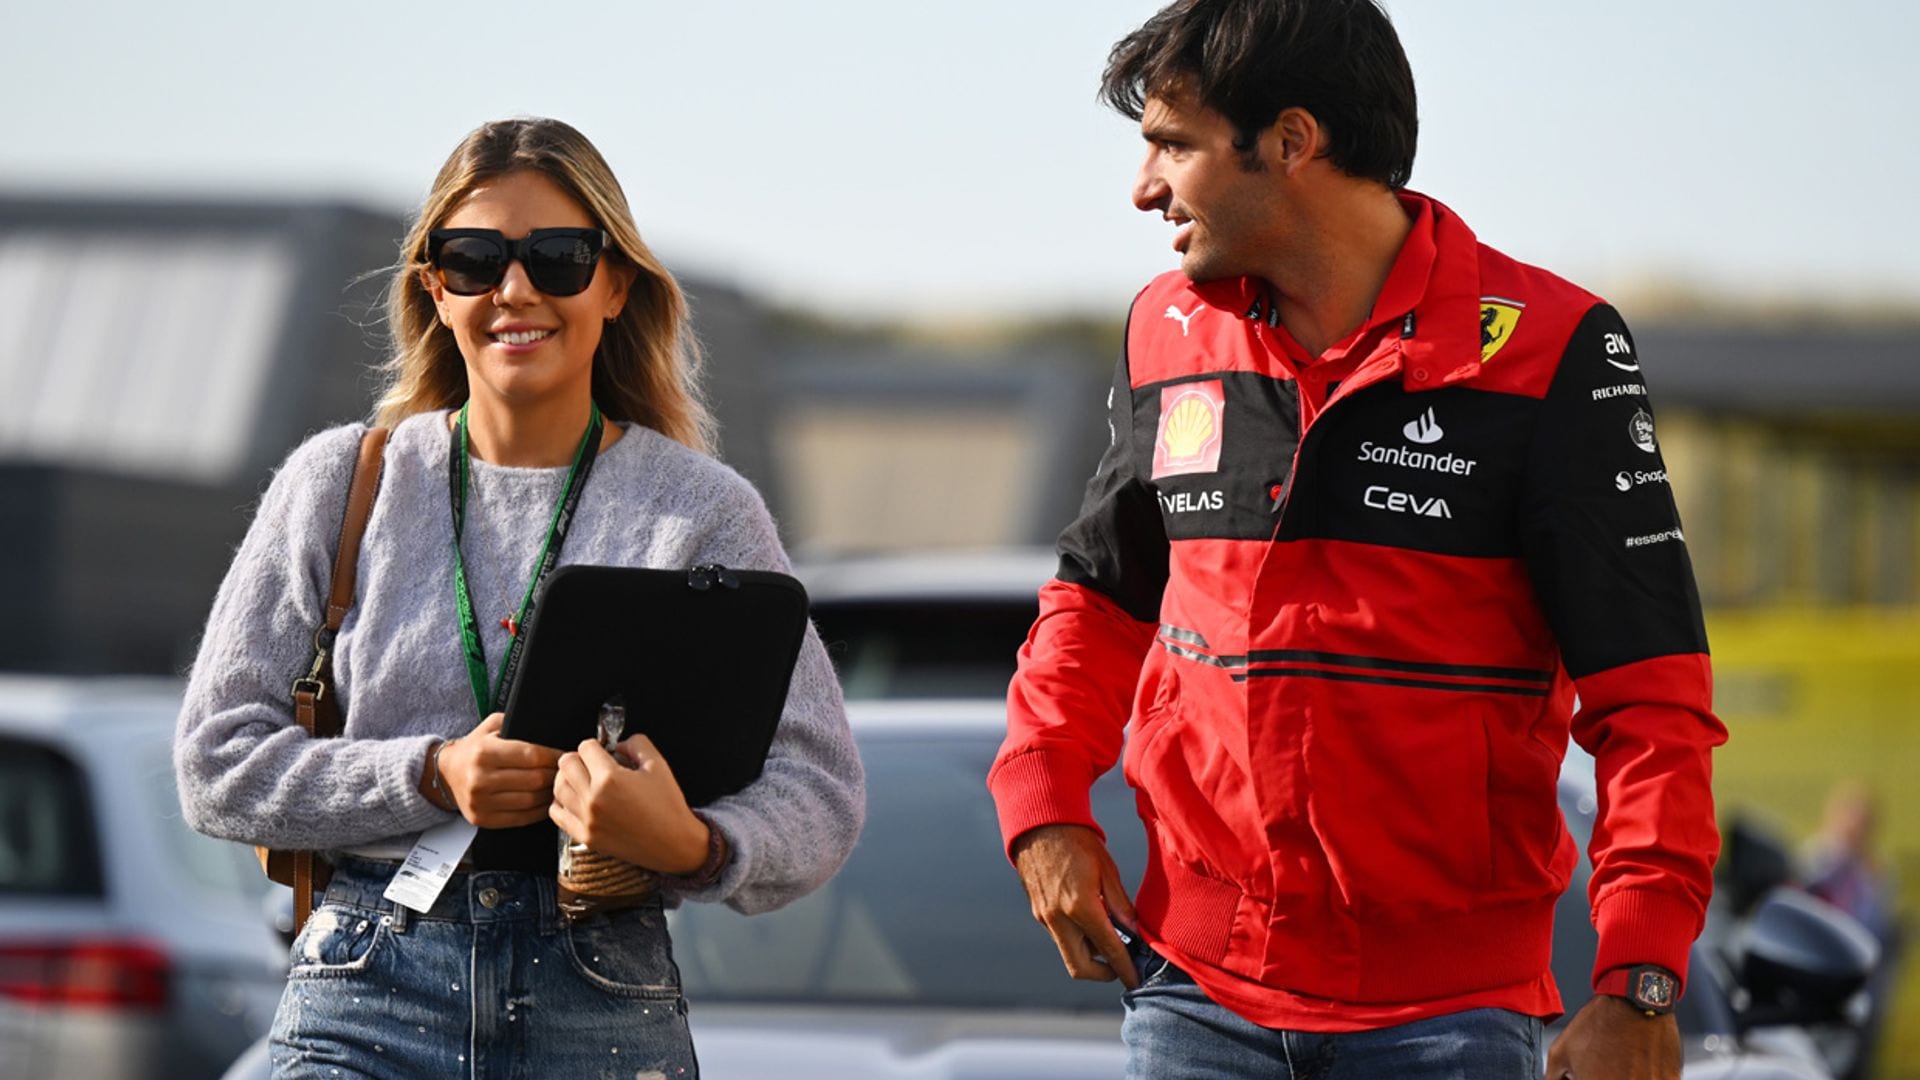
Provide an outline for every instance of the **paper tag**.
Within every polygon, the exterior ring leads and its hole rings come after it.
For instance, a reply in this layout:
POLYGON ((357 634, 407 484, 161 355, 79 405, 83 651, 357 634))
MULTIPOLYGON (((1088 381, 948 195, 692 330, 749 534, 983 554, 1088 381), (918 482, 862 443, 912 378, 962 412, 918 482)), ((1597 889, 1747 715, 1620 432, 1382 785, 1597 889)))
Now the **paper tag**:
POLYGON ((463 817, 423 832, 383 894, 384 898, 401 904, 421 914, 428 912, 458 867, 460 860, 477 834, 477 827, 463 817))

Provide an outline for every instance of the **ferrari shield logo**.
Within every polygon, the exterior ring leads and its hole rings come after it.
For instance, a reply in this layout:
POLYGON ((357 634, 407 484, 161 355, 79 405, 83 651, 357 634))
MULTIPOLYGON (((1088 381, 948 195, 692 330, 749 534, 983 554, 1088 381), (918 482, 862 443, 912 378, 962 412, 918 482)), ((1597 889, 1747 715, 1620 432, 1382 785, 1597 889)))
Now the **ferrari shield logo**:
POLYGON ((1526 305, 1519 301, 1498 297, 1482 297, 1480 311, 1480 335, 1483 364, 1491 360, 1509 340, 1526 305))

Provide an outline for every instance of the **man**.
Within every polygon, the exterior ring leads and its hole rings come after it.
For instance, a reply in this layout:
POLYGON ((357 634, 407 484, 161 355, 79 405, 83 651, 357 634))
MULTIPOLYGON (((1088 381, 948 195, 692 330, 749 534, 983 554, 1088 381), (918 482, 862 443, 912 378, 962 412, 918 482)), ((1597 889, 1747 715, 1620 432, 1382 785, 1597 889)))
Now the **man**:
POLYGON ((1589 1080, 1679 1076, 1679 1036, 1670 1008, 1683 989, 1718 847, 1709 785, 1710 749, 1726 737, 1714 715, 1700 609, 1632 339, 1616 312, 1588 292, 1488 248, 1443 204, 1407 191, 1417 129, 1412 75, 1387 17, 1368 0, 1180 0, 1114 47, 1103 96, 1140 124, 1147 146, 1133 201, 1172 223, 1181 269, 1152 281, 1134 301, 1110 405, 1111 442, 1071 527, 1010 691, 1009 734, 989 777, 1011 858, 1072 976, 1125 982, 1131 1075, 1143 1077, 1538 1077, 1543 1021, 1562 1010, 1548 967, 1552 910, 1578 856, 1558 812, 1554 784, 1569 735, 1595 755, 1602 810, 1592 845, 1597 994, 1552 1046, 1548 1074, 1589 1080), (1128 900, 1088 806, 1088 786, 1122 754, 1149 835, 1150 861, 1137 898, 1128 900))

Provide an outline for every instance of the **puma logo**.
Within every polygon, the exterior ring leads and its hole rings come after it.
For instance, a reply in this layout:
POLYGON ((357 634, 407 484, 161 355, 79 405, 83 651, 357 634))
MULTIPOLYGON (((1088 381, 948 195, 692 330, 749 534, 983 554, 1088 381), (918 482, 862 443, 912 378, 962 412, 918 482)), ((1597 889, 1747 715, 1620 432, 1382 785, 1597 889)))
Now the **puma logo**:
POLYGON ((1191 320, 1198 312, 1201 306, 1197 305, 1191 312, 1181 312, 1175 305, 1169 305, 1164 314, 1165 318, 1177 321, 1182 325, 1183 337, 1188 336, 1191 320))

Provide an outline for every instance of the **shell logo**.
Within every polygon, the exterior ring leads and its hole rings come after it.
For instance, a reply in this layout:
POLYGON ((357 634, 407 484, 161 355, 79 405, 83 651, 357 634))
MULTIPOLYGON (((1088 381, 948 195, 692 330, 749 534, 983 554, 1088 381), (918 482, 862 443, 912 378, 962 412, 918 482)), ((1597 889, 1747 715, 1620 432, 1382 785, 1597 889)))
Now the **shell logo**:
POLYGON ((1212 408, 1199 394, 1187 394, 1179 398, 1167 418, 1164 437, 1170 464, 1190 464, 1201 460, 1205 448, 1213 439, 1217 431, 1212 408))
POLYGON ((1162 388, 1158 436, 1156 440, 1152 478, 1217 471, 1223 437, 1224 395, 1220 379, 1175 385, 1162 388))

